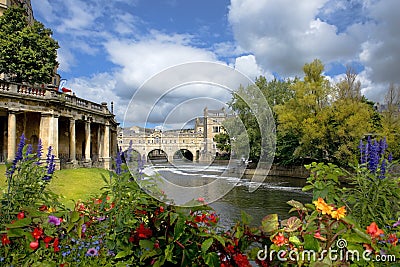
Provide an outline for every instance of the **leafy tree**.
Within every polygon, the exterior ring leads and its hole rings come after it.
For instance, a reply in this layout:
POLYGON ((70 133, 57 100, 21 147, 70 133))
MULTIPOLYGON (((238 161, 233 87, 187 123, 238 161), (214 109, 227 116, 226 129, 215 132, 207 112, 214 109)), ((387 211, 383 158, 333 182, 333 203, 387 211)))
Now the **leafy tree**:
POLYGON ((230 142, 230 138, 228 134, 226 133, 220 133, 214 136, 214 140, 216 143, 216 147, 220 150, 224 152, 230 153, 231 147, 230 142))
POLYGON ((283 163, 292 164, 298 162, 306 163, 308 161, 327 161, 346 166, 349 161, 353 162, 356 158, 358 142, 367 134, 373 132, 374 126, 374 112, 371 106, 362 99, 360 92, 360 84, 357 79, 357 75, 350 67, 346 72, 346 76, 335 85, 331 86, 327 79, 323 75, 324 65, 318 60, 314 60, 311 64, 305 64, 303 69, 305 74, 304 80, 295 82, 292 87, 295 93, 293 98, 287 101, 282 105, 277 106, 278 122, 278 149, 281 148, 290 157, 282 158, 283 163))
MULTIPOLYGON (((261 144, 261 138, 260 127, 254 114, 262 114, 266 112, 268 107, 257 105, 258 101, 257 96, 252 95, 251 86, 247 87, 240 87, 238 90, 238 94, 234 94, 230 103, 229 104, 239 117, 241 122, 245 125, 246 131, 238 134, 238 139, 242 140, 235 142, 238 144, 243 143, 245 139, 248 140, 249 146, 250 146, 249 159, 255 162, 262 156, 263 150, 261 144), (247 101, 251 101, 251 105, 257 106, 257 110, 252 109, 240 95, 244 95, 248 96, 247 101), (246 138, 241 135, 247 135, 246 138)), ((274 109, 275 106, 284 102, 292 97, 292 92, 289 88, 289 86, 292 82, 291 80, 283 81, 275 79, 268 82, 265 77, 261 76, 256 79, 255 84, 260 90, 270 106, 276 122, 276 115, 274 109)), ((231 122, 226 122, 229 124, 235 124, 231 122)), ((238 150, 245 150, 245 147, 238 150)))
POLYGON ((394 158, 400 158, 400 139, 399 141, 400 127, 399 107, 400 103, 400 86, 397 86, 391 83, 387 91, 381 117, 382 127, 382 135, 386 137, 389 149, 393 154, 394 158))
POLYGON ((29 24, 23 8, 14 6, 10 6, 0 18, 0 72, 10 76, 14 81, 21 82, 27 82, 32 84, 37 83, 50 83, 55 68, 58 64, 56 59, 57 55, 58 43, 51 37, 52 31, 44 27, 42 23, 34 21, 32 25, 29 24))
POLYGON ((311 63, 305 64, 303 68, 305 76, 303 81, 297 80, 291 87, 294 93, 294 97, 290 99, 283 104, 276 107, 276 111, 278 116, 278 132, 280 132, 280 138, 284 139, 288 138, 293 145, 298 145, 295 149, 293 148, 288 150, 294 154, 290 156, 299 160, 304 159, 317 159, 323 157, 323 150, 321 144, 321 140, 323 136, 323 125, 321 125, 324 115, 323 110, 329 103, 329 96, 332 89, 327 79, 322 75, 324 67, 321 61, 316 59, 311 63))

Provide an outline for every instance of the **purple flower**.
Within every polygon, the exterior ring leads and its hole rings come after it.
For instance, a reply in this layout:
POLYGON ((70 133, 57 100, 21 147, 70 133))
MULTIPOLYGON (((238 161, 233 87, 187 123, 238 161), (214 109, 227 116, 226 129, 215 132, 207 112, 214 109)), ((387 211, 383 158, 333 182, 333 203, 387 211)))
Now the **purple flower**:
POLYGON ((126 163, 129 163, 130 161, 133 150, 132 146, 133 144, 133 142, 134 141, 130 140, 128 149, 127 149, 125 157, 126 163))
POLYGON ((98 221, 103 221, 107 218, 104 216, 100 216, 102 217, 98 217, 97 220, 98 221))
POLYGON ((122 152, 122 148, 120 147, 117 153, 116 158, 116 164, 115 173, 118 175, 122 174, 121 173, 122 158, 121 157, 122 152))
POLYGON ((391 163, 393 159, 393 156, 391 152, 388 157, 389 164, 390 163, 391 163))
POLYGON ((80 232, 85 233, 87 228, 86 224, 83 224, 82 227, 82 231, 80 232))
POLYGON ((33 148, 31 144, 28 144, 27 147, 25 155, 27 156, 33 153, 33 148))
POLYGON ((95 248, 91 248, 87 250, 89 251, 86 252, 86 256, 97 256, 98 254, 98 250, 95 249, 95 248))
POLYGON ((383 159, 381 165, 380 172, 381 170, 379 178, 382 179, 386 178, 385 177, 386 169, 386 159, 383 159))
POLYGON ((51 145, 48 149, 48 152, 46 156, 47 169, 47 173, 46 174, 43 178, 44 181, 48 181, 52 178, 51 177, 55 170, 55 166, 54 159, 55 161, 55 156, 51 154, 52 149, 51 145))
POLYGON ((397 222, 393 224, 393 227, 397 227, 400 226, 400 220, 397 221, 397 222))
POLYGON ((16 169, 17 162, 23 159, 22 152, 25 145, 25 139, 26 141, 24 134, 22 134, 20 138, 20 141, 18 147, 17 152, 13 161, 12 162, 11 166, 7 169, 6 174, 7 177, 11 177, 14 173, 16 169))
POLYGON ((50 215, 48 218, 48 223, 58 226, 59 226, 61 222, 60 223, 60 218, 59 218, 55 216, 50 215))

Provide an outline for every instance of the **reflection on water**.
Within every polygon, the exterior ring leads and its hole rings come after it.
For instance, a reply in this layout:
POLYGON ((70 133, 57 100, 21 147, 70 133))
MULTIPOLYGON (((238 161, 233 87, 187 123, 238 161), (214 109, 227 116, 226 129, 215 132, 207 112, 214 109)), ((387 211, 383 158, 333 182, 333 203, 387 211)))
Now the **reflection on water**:
MULTIPOLYGON (((305 180, 296 178, 280 177, 273 177, 266 177, 264 181, 257 190, 251 193, 249 191, 249 186, 252 182, 246 178, 241 179, 231 191, 210 205, 220 216, 220 221, 222 226, 228 227, 234 224, 240 218, 242 210, 253 217, 252 226, 260 225, 261 220, 266 214, 277 213, 282 218, 289 218, 288 212, 291 207, 285 203, 293 199, 304 203, 311 201, 311 195, 300 190, 305 184, 305 180)), ((159 173, 163 178, 177 185, 188 187, 194 187, 204 185, 210 183, 216 179, 223 179, 229 182, 235 183, 238 181, 222 175, 226 168, 219 166, 207 166, 182 164, 177 166, 165 165, 158 165, 151 167, 152 171, 159 173)))

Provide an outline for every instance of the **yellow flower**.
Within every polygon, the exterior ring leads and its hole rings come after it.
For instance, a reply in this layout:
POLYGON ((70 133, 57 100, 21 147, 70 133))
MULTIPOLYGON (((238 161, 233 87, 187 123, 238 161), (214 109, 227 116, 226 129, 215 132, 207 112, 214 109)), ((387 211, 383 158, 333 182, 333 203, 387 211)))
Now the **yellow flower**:
POLYGON ((331 215, 333 208, 333 207, 327 204, 322 198, 318 198, 318 200, 313 202, 314 206, 315 205, 317 210, 322 212, 322 214, 326 214, 331 215))
POLYGON ((333 218, 338 220, 345 217, 346 213, 346 211, 345 206, 343 206, 341 207, 336 210, 332 211, 331 215, 332 217, 333 218))

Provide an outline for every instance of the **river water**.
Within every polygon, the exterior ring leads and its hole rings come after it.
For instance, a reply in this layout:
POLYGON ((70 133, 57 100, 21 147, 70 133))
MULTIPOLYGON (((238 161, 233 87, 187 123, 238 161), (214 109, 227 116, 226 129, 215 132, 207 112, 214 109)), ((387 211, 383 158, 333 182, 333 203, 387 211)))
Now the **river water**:
POLYGON ((221 226, 226 227, 232 226, 241 216, 241 211, 244 211, 253 218, 251 225, 255 226, 260 225, 262 218, 268 214, 277 213, 280 218, 289 218, 288 212, 291 207, 286 202, 293 199, 303 203, 310 202, 312 197, 310 193, 302 192, 301 188, 305 185, 305 179, 271 176, 266 177, 262 183, 257 183, 258 189, 253 192, 249 192, 249 187, 255 184, 245 177, 239 180, 232 179, 222 176, 227 167, 222 166, 209 166, 207 167, 196 164, 186 164, 182 163, 173 165, 159 164, 146 168, 145 172, 156 172, 165 179, 175 184, 186 187, 202 185, 212 182, 215 179, 224 179, 228 182, 234 183, 232 190, 217 200, 209 204, 216 212, 220 217, 221 226))

